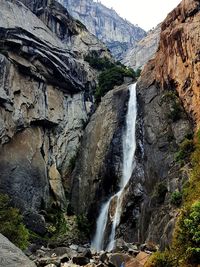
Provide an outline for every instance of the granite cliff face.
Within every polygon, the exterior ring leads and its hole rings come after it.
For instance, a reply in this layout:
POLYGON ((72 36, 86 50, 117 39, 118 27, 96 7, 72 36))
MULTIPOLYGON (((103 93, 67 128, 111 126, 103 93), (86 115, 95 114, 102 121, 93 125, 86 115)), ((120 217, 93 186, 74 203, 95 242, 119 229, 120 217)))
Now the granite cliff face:
POLYGON ((135 47, 129 49, 124 56, 122 62, 124 64, 127 66, 132 67, 135 71, 139 68, 143 68, 146 63, 151 59, 153 58, 158 48, 159 41, 160 39, 160 35, 161 25, 159 24, 155 29, 151 30, 148 32, 146 37, 145 37, 137 43, 135 47))
POLYGON ((103 200, 116 189, 119 180, 121 175, 122 154, 122 141, 121 139, 124 126, 124 122, 126 111, 126 106, 128 98, 128 85, 126 84, 112 90, 104 96, 97 110, 91 119, 85 130, 79 152, 75 168, 72 176, 73 180, 72 181, 71 204, 76 213, 88 213, 94 223, 94 215, 102 200, 103 200))
POLYGON ((112 53, 117 59, 121 59, 123 54, 128 48, 132 47, 141 39, 146 35, 145 31, 139 27, 134 25, 123 19, 112 9, 106 7, 97 1, 96 3, 92 0, 76 0, 78 1, 70 0, 59 0, 68 10, 73 17, 79 20, 86 26, 88 30, 96 36, 100 40, 105 43, 112 53))
MULTIPOLYGON (((192 135, 195 126, 199 125, 199 62, 198 58, 199 52, 199 41, 198 26, 200 5, 199 1, 182 1, 180 5, 168 15, 161 27, 161 37, 158 50, 154 58, 145 66, 137 85, 138 102, 137 143, 136 158, 137 165, 132 175, 123 203, 123 212, 120 225, 117 231, 117 237, 121 237, 127 241, 143 242, 147 241, 159 244, 161 248, 167 247, 171 240, 174 227, 178 213, 170 201, 170 197, 173 192, 181 190, 183 184, 188 178, 187 167, 183 173, 180 165, 176 160, 176 154, 180 145, 186 137, 192 135)), ((72 199, 72 203, 76 211, 90 213, 93 208, 93 199, 101 199, 103 203, 111 193, 116 191, 115 185, 120 173, 112 180, 116 172, 109 174, 109 169, 105 167, 110 158, 98 157, 96 153, 101 151, 101 142, 110 142, 110 138, 99 138, 92 144, 96 144, 96 148, 91 145, 87 145, 87 140, 83 145, 74 174, 74 188, 82 188, 76 199, 72 199), (95 152, 90 160, 91 166, 84 168, 80 162, 88 158, 91 151, 95 152), (105 177, 110 181, 106 190, 99 181, 99 177, 105 177), (101 176, 98 165, 106 172, 101 176), (83 203, 83 210, 79 210, 79 203, 83 203), (84 203, 83 199, 84 193, 87 197, 84 203), (99 186, 96 189, 96 182, 99 186), (90 194, 87 193, 90 187, 90 194)), ((101 117, 93 117, 93 124, 105 126, 108 132, 109 127, 101 124, 101 117)), ((91 134, 86 130, 84 140, 91 134)), ((125 101, 117 106, 122 106, 126 107, 125 101)), ((121 165, 114 162, 115 167, 121 165)), ((106 151, 109 151, 109 144, 106 151)))
POLYGON ((63 183, 67 184, 65 178, 69 168, 70 160, 76 153, 83 132, 84 124, 88 120, 93 102, 93 90, 96 83, 96 74, 82 58, 93 50, 97 51, 100 56, 110 56, 105 47, 81 25, 73 20, 65 9, 56 2, 38 1, 8 1, 2 0, 0 6, 0 34, 1 38, 0 45, 0 110, 1 114, 0 123, 0 141, 1 145, 0 160, 1 171, 0 178, 0 191, 8 194, 16 205, 26 214, 33 214, 54 204, 62 208, 66 208, 66 198, 63 183), (80 48, 77 54, 77 47, 80 48))
POLYGON ((169 199, 170 194, 177 190, 181 190, 184 181, 188 179, 187 166, 181 170, 181 166, 176 162, 174 153, 178 150, 179 145, 194 129, 199 127, 199 100, 200 102, 199 91, 199 31, 200 5, 199 1, 190 1, 184 0, 167 17, 161 27, 161 35, 159 44, 159 48, 154 58, 145 66, 138 84, 138 98, 142 120, 141 127, 143 134, 144 162, 143 160, 144 180, 144 199, 141 206, 140 225, 140 231, 142 240, 147 240, 160 243, 161 247, 167 246, 169 241, 171 240, 174 224, 178 215, 176 211, 170 204, 169 199))
POLYGON ((149 64, 147 66, 143 73, 148 72, 152 67, 151 82, 155 79, 164 88, 169 88, 176 89, 183 104, 185 109, 198 127, 200 124, 200 111, 199 106, 200 102, 199 87, 199 71, 200 66, 199 49, 200 38, 199 37, 199 19, 200 15, 199 11, 200 5, 199 1, 193 1, 185 0, 173 11, 168 16, 162 25, 161 31, 161 40, 159 46, 159 50, 154 60, 149 64))

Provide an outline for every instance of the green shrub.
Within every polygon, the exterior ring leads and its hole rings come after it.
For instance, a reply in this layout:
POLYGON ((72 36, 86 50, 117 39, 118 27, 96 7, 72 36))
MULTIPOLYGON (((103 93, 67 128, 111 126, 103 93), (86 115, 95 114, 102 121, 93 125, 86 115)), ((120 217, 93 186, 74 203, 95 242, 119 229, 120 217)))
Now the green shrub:
POLYGON ((181 119, 182 113, 182 108, 179 102, 175 101, 172 106, 172 110, 171 111, 168 115, 169 119, 170 119, 174 122, 179 121, 177 120, 181 119))
POLYGON ((108 91, 113 89, 114 87, 114 86, 123 84, 124 80, 124 77, 130 77, 134 79, 135 79, 135 72, 131 69, 124 66, 119 66, 117 65, 113 67, 104 71, 99 75, 98 82, 99 86, 97 87, 95 95, 96 101, 97 102, 99 102, 102 96, 104 96, 108 91))
POLYGON ((188 207, 183 210, 182 211, 181 217, 179 219, 175 234, 175 238, 176 238, 175 244, 179 249, 182 256, 186 262, 193 263, 200 263, 200 201, 196 201, 191 207, 188 207))
POLYGON ((175 158, 176 161, 180 161, 185 159, 189 157, 194 150, 194 145, 193 140, 186 139, 180 144, 179 149, 180 150, 176 153, 175 158))
POLYGON ((22 249, 25 249, 28 245, 29 236, 29 232, 26 228, 23 223, 23 218, 18 209, 11 207, 9 197, 6 195, 0 194, 0 232, 5 236, 13 243, 17 246, 22 249))
POLYGON ((141 74, 141 70, 142 71, 139 67, 135 72, 136 79, 137 78, 139 78, 141 74))
POLYGON ((55 209, 50 209, 52 210, 49 210, 46 216, 47 228, 49 237, 51 237, 51 239, 56 239, 56 238, 61 236, 67 233, 69 229, 68 225, 63 212, 59 211, 55 209))
POLYGON ((176 259, 174 259, 168 251, 164 251, 166 252, 157 252, 153 253, 151 257, 150 257, 148 261, 145 265, 145 267, 171 267, 175 266, 175 263, 176 259))
POLYGON ((170 203, 178 207, 179 206, 181 205, 182 201, 182 193, 178 191, 174 192, 171 194, 170 202, 172 202, 170 203))
POLYGON ((88 62, 91 67, 97 70, 101 71, 111 68, 115 66, 115 64, 110 61, 111 60, 105 57, 101 58, 100 58, 97 53, 98 52, 94 51, 89 55, 88 55, 83 59, 88 62))

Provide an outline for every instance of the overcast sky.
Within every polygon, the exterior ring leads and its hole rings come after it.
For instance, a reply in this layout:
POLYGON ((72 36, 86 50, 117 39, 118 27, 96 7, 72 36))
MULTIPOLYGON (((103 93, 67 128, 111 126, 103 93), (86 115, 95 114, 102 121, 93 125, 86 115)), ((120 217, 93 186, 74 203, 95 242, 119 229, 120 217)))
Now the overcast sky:
POLYGON ((155 26, 159 23, 164 20, 168 13, 176 7, 181 1, 182 0, 100 0, 101 3, 108 7, 112 7, 116 10, 118 14, 124 18, 125 18, 134 24, 138 24, 141 27, 146 30, 148 30, 155 26))

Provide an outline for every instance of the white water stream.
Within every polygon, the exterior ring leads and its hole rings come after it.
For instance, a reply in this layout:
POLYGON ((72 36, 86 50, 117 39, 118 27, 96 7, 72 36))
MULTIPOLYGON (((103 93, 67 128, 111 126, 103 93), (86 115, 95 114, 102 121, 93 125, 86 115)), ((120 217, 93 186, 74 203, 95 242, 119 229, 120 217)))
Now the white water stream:
POLYGON ((126 119, 126 128, 123 135, 123 172, 122 178, 120 184, 120 189, 117 193, 110 197, 110 198, 107 202, 103 204, 101 209, 100 214, 97 220, 96 232, 94 238, 92 242, 91 247, 98 251, 105 250, 105 233, 108 221, 109 212, 109 208, 112 201, 116 200, 116 206, 114 215, 112 219, 112 225, 111 232, 109 238, 109 242, 106 250, 110 251, 114 248, 115 244, 115 235, 117 226, 119 225, 122 211, 122 208, 123 192, 131 177, 134 167, 134 162, 135 164, 134 158, 136 147, 136 123, 137 111, 136 88, 136 84, 132 84, 129 88, 130 94, 126 119))

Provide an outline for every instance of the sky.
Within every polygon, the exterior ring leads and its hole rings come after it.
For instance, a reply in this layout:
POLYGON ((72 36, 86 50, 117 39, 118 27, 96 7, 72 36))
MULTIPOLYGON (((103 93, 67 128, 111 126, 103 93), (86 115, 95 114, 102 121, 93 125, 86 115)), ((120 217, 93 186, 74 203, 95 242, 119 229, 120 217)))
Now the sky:
POLYGON ((100 0, 101 3, 110 8, 112 7, 121 17, 125 18, 129 21, 134 24, 137 24, 142 28, 147 31, 151 29, 164 20, 168 13, 176 7, 181 1, 182 0, 100 0))

